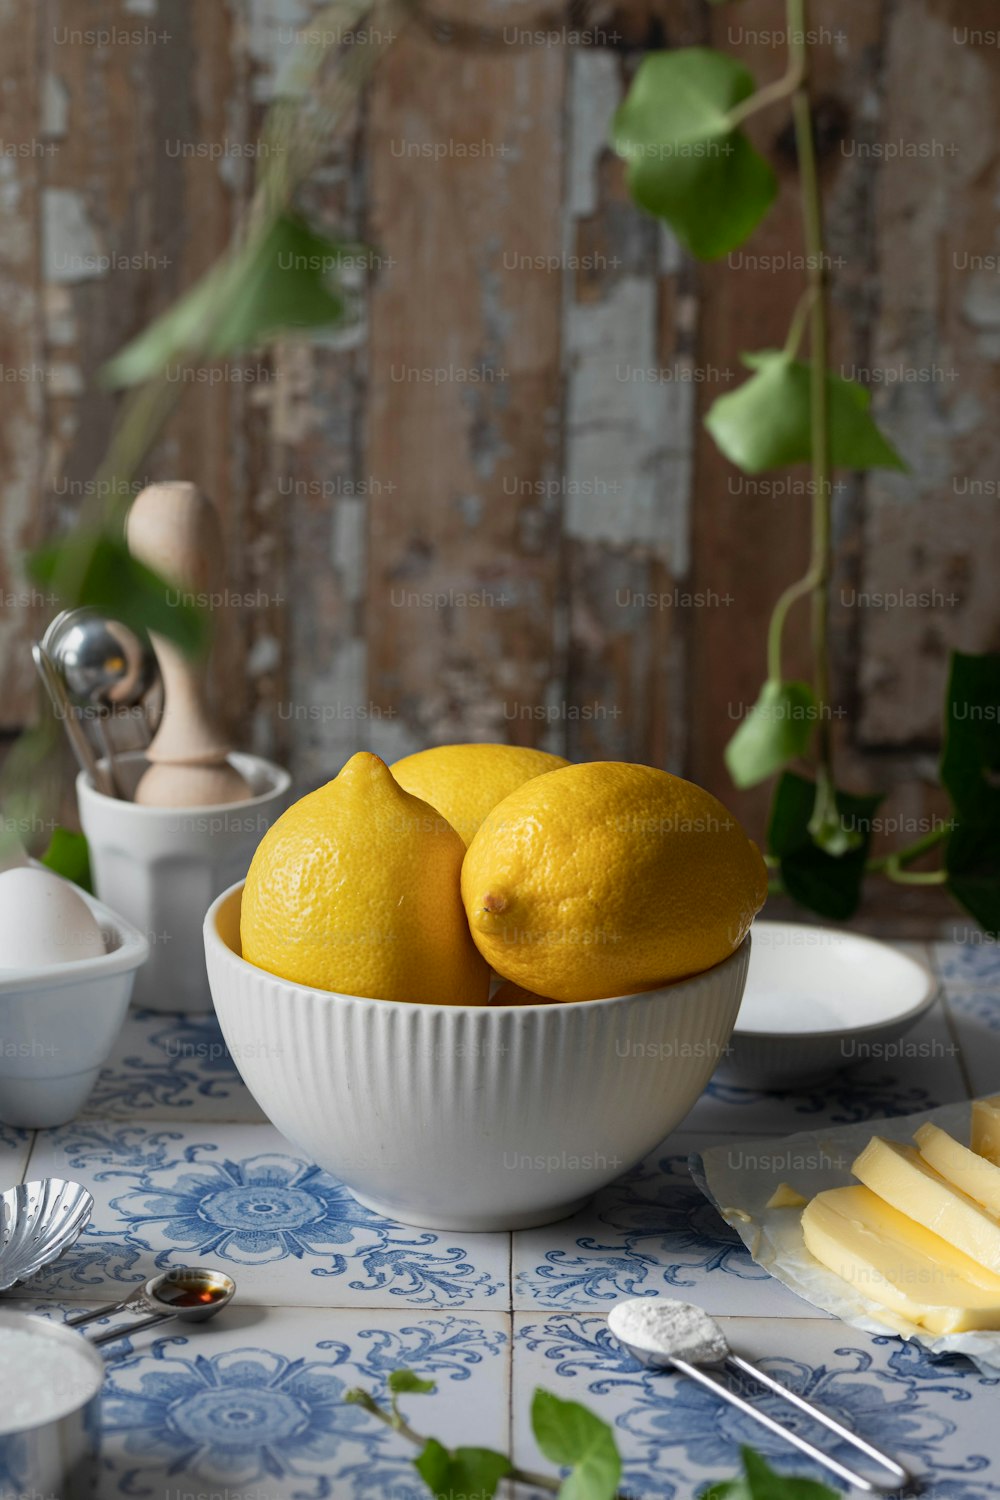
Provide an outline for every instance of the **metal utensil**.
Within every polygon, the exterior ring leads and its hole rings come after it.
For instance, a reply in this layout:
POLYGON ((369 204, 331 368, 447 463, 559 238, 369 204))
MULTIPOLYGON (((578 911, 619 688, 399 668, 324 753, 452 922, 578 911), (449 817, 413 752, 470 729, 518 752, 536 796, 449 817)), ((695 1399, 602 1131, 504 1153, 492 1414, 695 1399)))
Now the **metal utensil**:
POLYGON ((43 646, 37 642, 32 645, 32 655, 36 668, 49 697, 56 717, 61 720, 72 748, 79 764, 99 791, 108 796, 115 796, 111 780, 105 768, 100 765, 92 747, 75 714, 58 671, 43 646))
POLYGON ((56 1178, 48 1178, 20 1184, 0 1194, 0 1292, 34 1275, 41 1267, 58 1258, 75 1242, 89 1221, 94 1207, 94 1198, 81 1184, 56 1178))
POLYGON ((65 684, 70 701, 77 707, 127 708, 140 704, 158 678, 158 667, 151 643, 147 637, 89 607, 82 607, 62 612, 54 618, 45 631, 42 643, 65 684))
POLYGON ((90 1338, 91 1344, 100 1345, 125 1337, 173 1318, 187 1322, 203 1322, 213 1317, 232 1300, 236 1290, 235 1281, 223 1273, 205 1267, 180 1267, 152 1278, 142 1287, 120 1300, 66 1319, 63 1326, 73 1328, 83 1327, 90 1322, 128 1310, 145 1314, 140 1319, 123 1327, 109 1330, 90 1338))
POLYGON ((626 1309, 656 1305, 653 1299, 637 1298, 617 1304, 608 1315, 608 1324, 615 1338, 638 1362, 653 1369, 676 1369, 840 1477, 868 1493, 888 1493, 913 1483, 914 1477, 902 1465, 842 1425, 836 1419, 731 1350, 719 1324, 698 1307, 674 1302, 674 1306, 687 1315, 686 1336, 670 1347, 651 1335, 648 1347, 626 1336, 626 1309), (721 1379, 723 1371, 737 1372, 769 1390, 798 1411, 803 1412, 892 1475, 891 1482, 879 1483, 854 1471, 744 1399, 721 1379))
POLYGON ((115 762, 115 745, 107 727, 113 714, 142 704, 160 675, 156 657, 148 637, 88 606, 60 612, 47 628, 40 645, 48 655, 73 708, 94 716, 96 729, 117 796, 123 796, 115 762))

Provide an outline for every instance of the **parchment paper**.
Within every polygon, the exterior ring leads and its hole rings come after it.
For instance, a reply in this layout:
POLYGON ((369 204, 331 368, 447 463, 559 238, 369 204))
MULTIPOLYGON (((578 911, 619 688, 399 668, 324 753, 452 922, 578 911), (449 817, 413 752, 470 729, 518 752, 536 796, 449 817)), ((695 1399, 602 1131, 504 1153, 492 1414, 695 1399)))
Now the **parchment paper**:
POLYGON ((690 1168, 695 1182, 742 1239, 754 1260, 805 1301, 869 1333, 894 1335, 915 1340, 934 1354, 963 1353, 988 1375, 1000 1375, 1000 1332, 967 1332, 938 1336, 864 1297, 814 1259, 805 1248, 798 1208, 767 1208, 767 1203, 780 1183, 786 1182, 808 1200, 826 1188, 855 1184, 850 1165, 873 1135, 911 1144, 914 1131, 924 1122, 931 1121, 965 1144, 969 1142, 970 1104, 965 1101, 915 1114, 750 1141, 740 1140, 690 1156, 690 1168))

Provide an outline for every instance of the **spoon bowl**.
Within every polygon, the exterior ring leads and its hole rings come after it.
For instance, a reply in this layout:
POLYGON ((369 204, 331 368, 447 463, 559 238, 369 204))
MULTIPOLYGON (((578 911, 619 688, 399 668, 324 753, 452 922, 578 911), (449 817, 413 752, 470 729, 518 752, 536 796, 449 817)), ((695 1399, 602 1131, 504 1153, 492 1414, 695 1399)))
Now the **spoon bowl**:
POLYGON ((236 1282, 224 1273, 205 1267, 182 1267, 164 1273, 147 1281, 143 1292, 152 1307, 184 1322, 203 1322, 213 1317, 231 1301, 236 1291, 236 1282))

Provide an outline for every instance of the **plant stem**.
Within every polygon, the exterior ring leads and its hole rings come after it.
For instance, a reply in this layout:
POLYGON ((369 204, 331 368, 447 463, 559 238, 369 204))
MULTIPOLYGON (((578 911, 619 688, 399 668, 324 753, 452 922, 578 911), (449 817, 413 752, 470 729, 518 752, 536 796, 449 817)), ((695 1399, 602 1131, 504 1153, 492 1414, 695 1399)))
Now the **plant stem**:
MULTIPOLYGON (((412 1443, 422 1449, 428 1440, 419 1434, 406 1422, 395 1403, 391 1411, 384 1408, 365 1390, 358 1388, 348 1392, 345 1399, 361 1407, 412 1443)), ((541 1474, 512 1465, 506 1477, 512 1482, 536 1487, 557 1495, 562 1487, 562 1481, 545 1474, 541 1474)), ((612 1500, 628 1500, 620 1492, 612 1500)))
POLYGON ((909 863, 945 840, 951 830, 946 824, 929 832, 903 849, 868 860, 865 867, 869 873, 882 872, 892 860, 901 865, 909 863))
POLYGON ((831 465, 827 371, 829 345, 822 210, 808 90, 807 0, 787 0, 790 64, 786 77, 796 80, 791 100, 798 159, 808 286, 794 313, 785 348, 793 352, 798 346, 804 322, 808 318, 810 350, 810 445, 812 482, 811 559, 807 573, 785 589, 774 607, 767 636, 768 674, 772 680, 782 680, 782 637, 789 610, 801 597, 812 597, 813 680, 818 713, 817 734, 818 778, 833 786, 832 739, 827 711, 830 695, 830 677, 827 593, 831 569, 831 465))
POLYGON ((803 81, 805 64, 805 51, 804 46, 797 49, 790 46, 789 65, 782 78, 756 91, 729 111, 727 117, 730 127, 734 129, 750 117, 773 104, 786 98, 798 89, 803 81))

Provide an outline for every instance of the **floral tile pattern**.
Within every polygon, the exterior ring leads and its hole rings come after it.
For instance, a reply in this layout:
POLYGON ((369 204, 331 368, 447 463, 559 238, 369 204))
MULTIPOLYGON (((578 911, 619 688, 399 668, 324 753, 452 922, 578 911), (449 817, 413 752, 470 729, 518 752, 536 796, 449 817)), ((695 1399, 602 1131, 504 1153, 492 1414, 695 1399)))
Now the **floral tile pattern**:
POLYGON ((504 1235, 444 1235, 386 1221, 360 1206, 345 1186, 305 1160, 270 1125, 189 1126, 185 1117, 179 1128, 88 1119, 41 1135, 30 1163, 34 1175, 60 1175, 85 1180, 97 1200, 91 1224, 64 1258, 40 1274, 36 1286, 53 1295, 102 1298, 115 1288, 143 1281, 158 1270, 210 1261, 238 1277, 241 1301, 326 1306, 494 1307, 507 1305, 508 1237, 504 1235))
POLYGON ((8 1187, 15 1185, 23 1179, 29 1158, 32 1138, 32 1133, 0 1123, 0 1191, 8 1187))
POLYGON ((427 1500, 409 1460, 418 1451, 359 1408, 343 1401, 346 1390, 361 1385, 385 1403, 387 1374, 394 1368, 411 1367, 437 1382, 437 1394, 408 1398, 405 1408, 415 1424, 452 1443, 473 1441, 501 1449, 507 1447, 509 1361, 507 1319, 503 1314, 420 1315, 391 1311, 241 1308, 233 1305, 207 1327, 183 1329, 168 1335, 150 1330, 105 1346, 107 1374, 102 1404, 102 1496, 140 1495, 150 1500, 176 1500, 180 1493, 224 1494, 242 1500, 302 1500, 331 1496, 352 1500, 427 1500))
POLYGON ((691 1180, 687 1161, 692 1150, 718 1143, 710 1138, 675 1135, 632 1172, 601 1192, 584 1211, 557 1224, 513 1235, 514 1307, 606 1311, 616 1301, 624 1297, 662 1295, 696 1301, 714 1315, 826 1316, 800 1300, 756 1265, 740 1240, 691 1180))
POLYGON ((263 1121, 265 1117, 246 1088, 224 1040, 215 1014, 164 1014, 130 1010, 111 1057, 101 1073, 84 1111, 87 1116, 125 1118, 131 1117, 231 1121, 263 1121))
MULTIPOLYGON (((935 1496, 951 1500, 980 1500, 1000 1494, 1000 1454, 994 1429, 998 1381, 982 1376, 963 1360, 934 1361, 916 1346, 896 1339, 868 1337, 833 1320, 722 1318, 721 1322, 732 1348, 926 1478, 935 1496)), ((537 1469, 543 1463, 531 1436, 524 1393, 540 1383, 561 1396, 597 1406, 613 1424, 625 1462, 625 1486, 631 1495, 687 1500, 705 1483, 733 1475, 738 1470, 740 1445, 752 1444, 779 1470, 836 1482, 810 1460, 682 1376, 645 1370, 619 1349, 603 1319, 590 1316, 516 1314, 514 1356, 514 1453, 519 1464, 537 1469)), ((805 1418, 793 1415, 792 1426, 837 1458, 879 1476, 846 1445, 805 1418)), ((776 1420, 789 1422, 779 1397, 755 1394, 742 1385, 740 1391, 776 1420)))
MULTIPOLYGON (((901 1457, 932 1482, 936 1500, 1000 1500, 1000 1441, 995 1434, 996 1384, 959 1360, 935 1360, 899 1340, 868 1337, 809 1307, 763 1273, 689 1178, 690 1151, 852 1121, 867 1122, 1000 1088, 1000 948, 983 944, 964 949, 938 944, 934 956, 946 993, 895 1053, 868 1058, 821 1086, 781 1095, 741 1089, 719 1075, 675 1134, 571 1220, 514 1235, 445 1234, 389 1222, 360 1207, 345 1187, 308 1161, 259 1116, 211 1016, 131 1015, 81 1120, 37 1135, 0 1128, 0 1170, 8 1181, 54 1173, 86 1182, 97 1200, 92 1224, 66 1256, 3 1304, 53 1317, 124 1294, 163 1268, 191 1262, 220 1266, 238 1281, 237 1300, 209 1325, 153 1328, 107 1345, 100 1500, 177 1500, 202 1494, 249 1500, 427 1500, 406 1441, 342 1399, 353 1384, 382 1393, 389 1370, 405 1365, 437 1380, 437 1395, 402 1398, 413 1426, 449 1441, 515 1449, 519 1462, 550 1472, 529 1434, 530 1397, 537 1384, 592 1406, 613 1422, 636 1500, 690 1500, 700 1485, 736 1473, 740 1443, 752 1443, 785 1473, 810 1473, 806 1460, 697 1387, 643 1370, 622 1354, 607 1330, 606 1313, 620 1297, 666 1295, 696 1302, 720 1319, 733 1346, 901 1457)), ((763 1408, 778 1418, 782 1410, 765 1395, 763 1408)))

